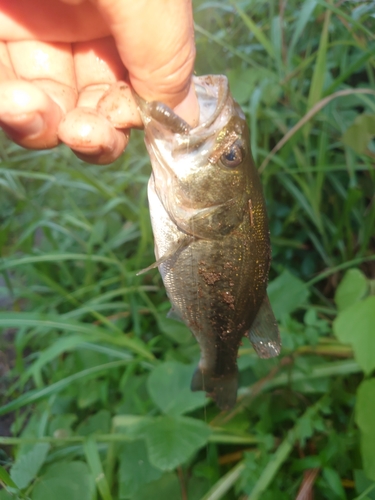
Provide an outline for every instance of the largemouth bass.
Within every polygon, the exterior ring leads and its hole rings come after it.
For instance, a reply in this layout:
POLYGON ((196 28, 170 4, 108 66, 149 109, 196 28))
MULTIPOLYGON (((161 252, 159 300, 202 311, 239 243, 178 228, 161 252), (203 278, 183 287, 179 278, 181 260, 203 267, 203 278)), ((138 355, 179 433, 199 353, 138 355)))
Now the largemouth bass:
POLYGON ((265 202, 259 177, 250 150, 249 133, 244 114, 231 95, 226 77, 218 76, 193 77, 200 108, 200 121, 198 127, 192 128, 163 103, 146 101, 136 98, 145 128, 145 142, 152 162, 152 173, 148 186, 148 195, 155 246, 156 263, 152 267, 158 266, 172 307, 171 316, 182 320, 191 330, 200 346, 201 358, 191 384, 192 391, 203 390, 216 401, 219 408, 225 410, 234 406, 237 395, 237 356, 242 337, 247 334, 258 355, 263 358, 277 356, 280 351, 279 331, 266 292, 270 260, 270 242, 265 202))

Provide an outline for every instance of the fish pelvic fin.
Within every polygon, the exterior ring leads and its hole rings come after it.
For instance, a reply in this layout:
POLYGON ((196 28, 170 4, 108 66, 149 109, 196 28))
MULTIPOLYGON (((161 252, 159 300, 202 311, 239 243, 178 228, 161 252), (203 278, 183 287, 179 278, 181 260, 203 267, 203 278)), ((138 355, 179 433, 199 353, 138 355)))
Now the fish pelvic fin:
POLYGON ((166 316, 169 319, 171 319, 182 323, 185 324, 180 313, 172 306, 166 316))
POLYGON ((254 321, 250 329, 246 334, 258 356, 261 358, 269 358, 279 356, 281 349, 281 342, 278 325, 270 304, 268 296, 266 295, 254 321))
POLYGON ((229 373, 221 375, 208 371, 204 371, 200 366, 198 366, 192 377, 191 385, 191 389, 193 392, 200 391, 205 391, 207 395, 213 399, 222 411, 226 411, 233 408, 237 399, 238 377, 237 371, 234 373, 229 373))

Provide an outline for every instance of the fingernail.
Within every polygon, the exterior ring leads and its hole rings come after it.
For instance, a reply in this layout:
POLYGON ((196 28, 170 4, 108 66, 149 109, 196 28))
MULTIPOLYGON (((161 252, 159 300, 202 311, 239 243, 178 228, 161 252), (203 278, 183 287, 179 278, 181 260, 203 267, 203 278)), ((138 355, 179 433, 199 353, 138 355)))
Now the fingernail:
POLYGON ((44 121, 42 117, 39 113, 34 113, 29 115, 11 115, 9 114, 1 116, 1 122, 19 135, 31 137, 39 135, 43 131, 44 127, 44 121))

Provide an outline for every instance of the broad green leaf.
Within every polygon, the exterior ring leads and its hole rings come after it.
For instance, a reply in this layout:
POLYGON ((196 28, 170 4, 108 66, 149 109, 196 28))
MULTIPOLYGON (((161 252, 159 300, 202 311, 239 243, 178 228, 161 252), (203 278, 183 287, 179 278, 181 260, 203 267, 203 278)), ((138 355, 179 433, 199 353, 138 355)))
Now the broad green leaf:
POLYGON ((283 273, 270 283, 268 287, 268 294, 276 319, 280 319, 283 315, 291 313, 301 305, 305 303, 309 296, 309 292, 305 285, 302 281, 291 274, 288 270, 284 270, 283 273))
MULTIPOLYGON (((234 97, 241 104, 248 104, 250 99, 254 99, 253 95, 256 88, 264 90, 260 94, 258 99, 268 103, 272 104, 278 99, 281 90, 279 84, 279 80, 277 74, 271 71, 267 68, 261 68, 255 71, 252 69, 243 70, 243 69, 234 67, 228 70, 227 75, 230 83, 230 87, 234 97)), ((253 134, 253 127, 251 127, 252 132, 253 134)))
POLYGON ((358 269, 349 269, 345 274, 342 280, 336 290, 335 295, 335 301, 337 305, 339 311, 343 310, 349 307, 364 297, 368 288, 368 283, 367 279, 363 273, 358 269))
POLYGON ((150 462, 155 467, 166 471, 171 470, 184 463, 196 452, 207 443, 211 431, 209 427, 202 421, 187 417, 178 417, 162 416, 148 420, 142 427, 139 435, 144 437, 146 441, 150 462))
POLYGON ((375 482, 368 479, 365 474, 363 470, 354 470, 354 474, 356 494, 360 495, 365 493, 368 495, 362 499, 364 500, 366 499, 371 500, 375 500, 375 482))
POLYGON ((212 483, 208 478, 204 477, 198 477, 194 475, 189 478, 188 487, 188 500, 202 499, 212 483))
POLYGON ((368 147, 369 142, 375 135, 375 115, 371 114, 364 114, 366 113, 360 115, 355 119, 353 123, 344 133, 342 138, 342 142, 348 146, 350 146, 353 150, 359 154, 365 153, 368 147))
POLYGON ((364 468, 367 477, 375 482, 375 427, 374 423, 375 407, 375 379, 373 378, 362 382, 357 391, 356 410, 356 421, 361 433, 361 451, 364 468))
POLYGON ((48 431, 49 429, 49 434, 55 437, 63 437, 68 436, 72 434, 71 428, 78 418, 77 414, 70 414, 61 414, 57 415, 51 419, 49 424, 48 431))
POLYGON ((148 484, 140 489, 135 497, 132 498, 132 500, 177 500, 182 500, 181 493, 181 488, 176 474, 172 473, 166 473, 158 480, 148 484))
POLYGON ((0 493, 0 500, 17 500, 21 497, 15 497, 15 496, 10 494, 9 492, 5 490, 1 490, 0 493))
POLYGON ((251 96, 253 91, 256 84, 255 76, 258 72, 251 69, 243 70, 240 68, 230 68, 227 73, 227 75, 232 93, 236 100, 239 104, 243 104, 248 102, 251 96))
POLYGON ((192 338, 192 334, 186 325, 178 321, 164 317, 158 317, 158 325, 160 330, 173 341, 179 344, 185 344, 189 342, 192 338))
POLYGON ((333 324, 334 333, 341 342, 351 344, 353 348, 356 360, 365 373, 369 374, 375 367, 375 296, 370 296, 339 313, 333 324))
POLYGON ((109 411, 104 409, 102 409, 93 415, 91 415, 79 425, 76 432, 80 435, 85 436, 92 434, 105 434, 110 432, 111 420, 111 415, 109 411))
POLYGON ((338 499, 344 500, 347 498, 338 472, 331 468, 325 467, 322 472, 322 474, 328 485, 330 491, 334 494, 335 498, 340 498, 338 499))
POLYGON ((18 458, 10 470, 10 476, 19 489, 23 489, 27 487, 36 476, 47 456, 50 446, 48 443, 39 443, 34 445, 32 449, 18 458))
MULTIPOLYGON (((357 391, 356 410, 356 421, 358 425, 362 432, 366 433, 375 432, 374 418, 375 412, 375 378, 371 378, 371 379, 363 381, 360 385, 357 391)), ((375 445, 374 447, 374 460, 375 458, 375 445)))
POLYGON ((206 404, 207 398, 203 392, 192 392, 190 389, 191 380, 195 367, 188 366, 178 362, 171 361, 162 363, 153 370, 149 376, 147 385, 149 393, 154 402, 163 413, 171 415, 180 415, 201 407, 206 404))
POLYGON ((36 500, 92 500, 95 486, 94 481, 85 463, 78 461, 74 461, 69 463, 63 462, 59 462, 49 467, 46 473, 42 476, 33 489, 31 499, 36 500))
POLYGON ((15 483, 11 478, 6 470, 0 465, 0 482, 1 480, 4 484, 13 488, 17 488, 17 486, 15 483))
POLYGON ((146 484, 159 479, 162 474, 160 470, 151 465, 148 458, 146 446, 144 440, 137 440, 137 441, 126 443, 122 446, 119 458, 120 463, 119 468, 119 495, 121 499, 132 499, 141 487, 146 484))

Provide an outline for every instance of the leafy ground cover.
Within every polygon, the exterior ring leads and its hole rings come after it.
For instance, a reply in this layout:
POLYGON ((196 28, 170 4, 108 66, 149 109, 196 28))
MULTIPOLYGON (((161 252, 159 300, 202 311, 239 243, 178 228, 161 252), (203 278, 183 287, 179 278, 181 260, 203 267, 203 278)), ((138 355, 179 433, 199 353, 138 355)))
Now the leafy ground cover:
POLYGON ((273 255, 269 294, 282 332, 283 350, 278 360, 259 360, 246 340, 240 351, 240 392, 235 410, 223 414, 202 394, 189 392, 190 378, 200 352, 188 329, 164 316, 169 306, 157 271, 136 277, 136 272, 153 262, 153 246, 146 196, 146 185, 150 169, 140 133, 134 133, 127 153, 114 164, 102 167, 83 164, 64 148, 41 152, 25 151, 2 139, 0 171, 0 310, 0 391, 0 499, 64 500, 159 499, 203 500, 226 499, 298 500, 309 499, 375 499, 375 350, 375 144, 375 2, 284 1, 232 0, 225 2, 196 1, 195 6, 198 57, 197 73, 227 73, 234 94, 249 118, 253 154, 260 168, 269 210, 273 255))

